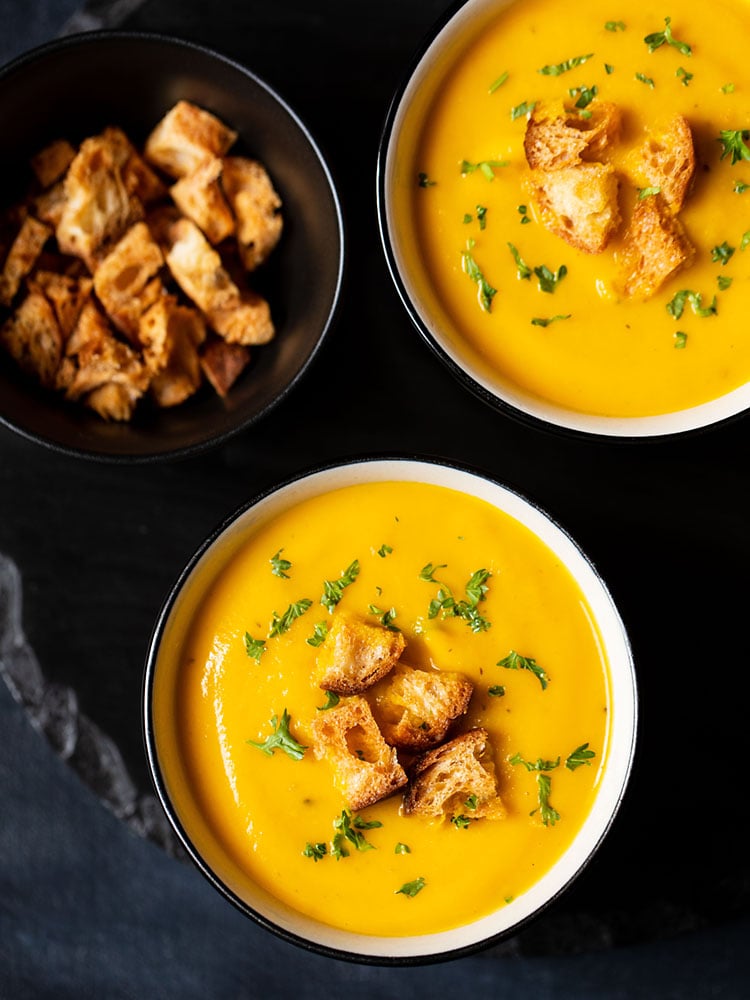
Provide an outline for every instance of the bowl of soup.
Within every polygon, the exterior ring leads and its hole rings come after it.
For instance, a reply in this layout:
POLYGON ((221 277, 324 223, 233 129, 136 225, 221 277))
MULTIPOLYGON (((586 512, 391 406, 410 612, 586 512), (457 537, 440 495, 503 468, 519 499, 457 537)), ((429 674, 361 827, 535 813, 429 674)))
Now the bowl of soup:
POLYGON ((528 420, 588 434, 634 437, 665 435, 701 428, 744 412, 750 402, 750 340, 743 331, 750 277, 750 168, 745 97, 749 83, 744 55, 750 32, 750 9, 741 0, 721 0, 715 8, 683 0, 663 14, 648 7, 583 5, 574 14, 555 0, 469 0, 436 26, 395 97, 387 117, 379 156, 377 186, 381 235, 392 277, 409 315, 426 342, 463 384, 490 404, 528 420))
POLYGON ((462 955, 511 934, 547 907, 578 876, 606 835, 625 792, 636 740, 637 706, 634 666, 625 629, 602 578, 571 538, 538 507, 482 474, 435 461, 394 458, 356 461, 306 473, 249 502, 206 541, 186 567, 164 605, 150 645, 144 684, 144 733, 153 779, 166 813, 194 862, 221 894, 248 916, 285 939, 334 957, 387 964, 415 963, 462 955))

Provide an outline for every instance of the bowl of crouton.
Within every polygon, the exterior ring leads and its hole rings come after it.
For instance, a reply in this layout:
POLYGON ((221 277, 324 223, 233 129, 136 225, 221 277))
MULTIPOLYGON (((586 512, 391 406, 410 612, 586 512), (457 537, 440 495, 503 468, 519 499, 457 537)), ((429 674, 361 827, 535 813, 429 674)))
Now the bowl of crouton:
POLYGON ((631 652, 625 629, 603 581, 580 549, 543 511, 482 473, 433 460, 378 457, 307 471, 249 502, 206 540, 181 574, 159 615, 148 653, 143 691, 144 736, 154 785, 173 828, 198 869, 227 900, 256 922, 288 941, 333 957, 386 964, 409 964, 461 956, 515 933, 540 914, 579 876, 611 827, 628 783, 637 730, 637 697, 631 652))
POLYGON ((738 171, 748 155, 735 82, 747 77, 742 45, 700 44, 700 74, 667 65, 666 52, 691 56, 694 41, 711 33, 711 14, 684 0, 668 19, 657 18, 646 8, 624 21, 605 22, 594 9, 572 22, 555 0, 467 0, 449 12, 429 35, 395 96, 385 122, 378 164, 377 192, 382 243, 395 286, 419 334, 462 385, 496 409, 538 427, 596 436, 603 439, 657 437, 698 430, 744 413, 750 406, 750 352, 734 336, 746 308, 742 294, 745 221, 729 233, 728 219, 746 216, 737 196, 746 189, 738 171))
POLYGON ((5 167, 0 226, 0 421, 26 437, 72 455, 115 461, 144 461, 192 454, 250 426, 286 397, 318 352, 336 310, 342 274, 343 232, 338 196, 324 158, 304 125, 278 94, 242 66, 214 52, 177 39, 136 33, 102 32, 69 37, 28 53, 0 71, 0 122, 10 153, 5 167))

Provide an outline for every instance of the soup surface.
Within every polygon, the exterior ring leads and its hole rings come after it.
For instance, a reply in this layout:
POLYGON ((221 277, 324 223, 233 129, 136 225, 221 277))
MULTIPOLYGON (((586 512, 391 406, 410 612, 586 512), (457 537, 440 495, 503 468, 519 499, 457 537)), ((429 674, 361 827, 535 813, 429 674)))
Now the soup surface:
POLYGON ((386 482, 345 487, 301 502, 277 516, 254 525, 242 539, 198 566, 162 640, 154 696, 154 719, 159 760, 171 798, 197 849, 236 892, 255 882, 281 903, 333 926, 365 934, 406 935, 436 932, 467 923, 517 898, 547 872, 572 841, 590 809, 606 762, 610 717, 608 673, 597 630, 580 589, 556 556, 525 526, 485 502, 442 487, 406 482, 386 482), (459 671, 475 684, 469 708, 454 732, 482 725, 489 733, 505 819, 470 820, 461 823, 403 815, 399 793, 362 811, 361 820, 381 824, 360 831, 372 850, 343 841, 349 855, 337 859, 332 845, 346 804, 328 761, 313 754, 311 723, 328 701, 314 679, 318 649, 310 643, 332 618, 321 602, 325 581, 339 581, 356 560, 357 574, 340 592, 339 608, 377 624, 385 613, 407 640, 403 660, 416 667, 459 671), (471 604, 466 585, 478 570, 486 570, 484 598, 473 605, 484 624, 475 632, 466 618, 429 614, 440 588, 471 604), (263 743, 286 711, 292 737, 307 748, 298 760, 277 748, 270 756, 248 742, 263 743), (513 650, 545 673, 499 665, 513 650), (583 765, 571 769, 565 763, 586 743, 583 765), (528 770, 517 755, 532 766, 541 761, 545 770, 528 770))
POLYGON ((742 134, 750 125, 750 84, 746 55, 750 38, 750 13, 746 0, 680 0, 664 8, 583 0, 572 9, 558 0, 525 0, 502 6, 465 31, 461 43, 437 57, 406 120, 399 148, 394 211, 401 249, 416 291, 448 341, 527 394, 574 411, 610 417, 652 416, 690 407, 718 398, 750 380, 750 343, 745 320, 750 294, 750 148, 735 159, 720 140, 722 130, 742 134), (622 113, 622 136, 607 156, 619 176, 623 224, 603 253, 587 255, 543 227, 523 186, 528 172, 523 143, 531 106, 555 101, 584 110, 593 93, 595 100, 615 103, 622 113), (696 252, 693 263, 669 279, 648 301, 635 301, 618 293, 618 254, 629 215, 646 182, 634 167, 634 153, 649 136, 677 114, 685 116, 692 132, 696 162, 693 186, 678 216, 696 252), (483 308, 477 276, 467 272, 467 252, 495 294, 483 308), (694 292, 677 318, 666 308, 681 291, 694 292), (546 268, 554 279, 563 266, 563 277, 545 290, 534 269, 546 268), (667 32, 668 37, 655 47, 644 39, 667 32))

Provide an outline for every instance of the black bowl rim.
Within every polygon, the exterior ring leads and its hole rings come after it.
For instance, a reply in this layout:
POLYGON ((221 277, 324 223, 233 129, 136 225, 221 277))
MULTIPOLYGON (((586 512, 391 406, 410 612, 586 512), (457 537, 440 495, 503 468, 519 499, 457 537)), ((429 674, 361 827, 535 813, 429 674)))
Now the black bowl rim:
POLYGON ((219 893, 244 915, 282 939, 312 953, 361 965, 388 967, 413 967, 444 962, 471 956, 509 938, 534 921, 571 887, 589 865, 606 838, 618 814, 628 787, 634 763, 639 725, 639 699, 633 651, 629 636, 619 611, 600 572, 567 530, 542 507, 519 491, 504 484, 484 469, 435 455, 390 453, 350 457, 312 466, 258 492, 217 525, 198 547, 180 573, 164 601, 149 640, 141 692, 143 740, 150 774, 157 796, 174 831, 198 870, 219 893), (373 462, 420 463, 454 470, 481 478, 507 491, 542 516, 567 540, 590 569, 617 619, 629 664, 633 706, 633 726, 621 786, 610 814, 598 838, 569 879, 535 911, 505 930, 474 943, 435 953, 409 956, 386 956, 363 954, 321 944, 279 926, 249 905, 220 880, 200 854, 183 825, 171 801, 157 756, 152 706, 156 666, 159 648, 168 619, 185 584, 198 563, 209 549, 226 530, 250 509, 268 497, 310 476, 373 462))
POLYGON ((433 23, 415 50, 391 99, 381 131, 376 164, 376 207, 380 239, 388 270, 399 297, 414 327, 431 350, 463 387, 490 407, 526 426, 560 437, 612 444, 616 446, 620 443, 670 442, 674 440, 699 436, 741 420, 748 415, 749 407, 693 427, 647 434, 621 434, 586 430, 553 422, 526 411, 494 393, 477 381, 442 347, 420 315, 409 294, 400 273, 391 242, 387 219, 385 178, 387 157, 395 121, 407 88, 426 52, 450 21, 470 0, 456 0, 433 23))
POLYGON ((307 372, 320 351, 339 309, 344 278, 346 237, 342 206, 332 172, 319 144, 300 117, 278 91, 240 62, 210 47, 165 33, 130 30, 103 29, 72 34, 39 45, 19 55, 0 68, 0 83, 8 76, 50 54, 67 48, 84 47, 103 41, 143 42, 168 45, 199 53, 228 66, 247 77, 270 97, 285 112, 298 128, 317 159, 327 182, 335 212, 339 248, 335 289, 326 320, 307 358, 294 375, 263 408, 239 421, 233 427, 183 446, 134 454, 125 452, 116 454, 94 448, 83 448, 56 442, 15 423, 0 411, 0 424, 24 438, 64 455, 118 465, 153 463, 194 456, 216 447, 258 422, 285 399, 307 372))

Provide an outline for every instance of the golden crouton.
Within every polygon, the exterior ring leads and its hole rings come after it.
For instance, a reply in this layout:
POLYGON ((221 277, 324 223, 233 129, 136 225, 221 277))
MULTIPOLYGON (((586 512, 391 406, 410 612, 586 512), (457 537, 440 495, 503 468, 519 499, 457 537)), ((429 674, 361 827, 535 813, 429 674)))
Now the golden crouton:
POLYGON ((126 190, 146 206, 166 196, 167 192, 166 186, 139 154, 124 132, 116 127, 108 127, 101 134, 102 139, 110 145, 114 152, 121 171, 126 190))
POLYGON ((28 374, 36 376, 44 387, 53 387, 62 355, 63 338, 52 307, 41 292, 31 291, 0 330, 0 340, 19 366, 28 374))
POLYGON ((230 342, 250 345, 266 343, 274 336, 274 329, 268 304, 261 296, 249 290, 240 291, 224 267, 218 253, 213 249, 197 226, 188 219, 181 219, 170 228, 171 246, 166 255, 166 262, 174 278, 188 297, 201 309, 213 330, 230 342))
POLYGON ((644 181, 644 187, 658 187, 664 200, 673 212, 678 212, 682 206, 693 178, 695 165, 695 155, 691 129, 686 119, 681 115, 676 115, 667 125, 658 131, 653 131, 638 152, 639 160, 636 169, 644 181))
POLYGON ((128 193, 122 174, 122 153, 117 146, 97 135, 83 142, 65 177, 65 201, 56 232, 59 247, 62 252, 81 257, 93 273, 104 248, 115 241, 136 221, 144 214, 139 200, 128 193))
POLYGON ((198 389, 201 383, 201 367, 197 348, 205 340, 206 331, 204 319, 196 310, 179 304, 174 296, 162 296, 140 319, 139 337, 147 367, 152 374, 150 389, 152 395, 159 406, 168 407, 181 403, 198 389))
POLYGON ((553 170, 532 170, 527 181, 529 195, 535 205, 541 222, 550 231, 578 249, 595 255, 603 251, 620 223, 617 176, 611 165, 596 163, 582 163, 553 170))
POLYGON ((344 795, 349 808, 357 812, 388 796, 406 784, 407 776, 398 761, 396 750, 386 744, 377 726, 367 701, 358 695, 344 701, 335 707, 319 714, 312 724, 315 756, 327 760, 333 768, 336 785, 344 795))
POLYGON ((157 300, 163 291, 162 284, 157 275, 164 263, 163 253, 152 237, 145 222, 139 222, 130 228, 101 262, 94 273, 94 287, 97 295, 114 325, 130 339, 132 343, 137 344, 140 318, 143 312, 157 300))
POLYGON ((594 100, 586 109, 591 114, 587 119, 567 110, 558 102, 537 105, 528 120, 524 140, 524 150, 528 164, 532 169, 552 170, 575 165, 582 160, 599 160, 614 144, 619 136, 621 117, 619 109, 613 104, 594 100))
POLYGON ((29 283, 29 288, 45 295, 52 305, 64 342, 68 339, 75 327, 83 307, 90 298, 93 285, 91 278, 83 276, 78 277, 47 270, 37 270, 29 283))
POLYGON ((280 210, 282 203, 265 169, 258 162, 240 157, 226 157, 224 161, 222 180, 225 192, 237 220, 237 243, 246 270, 254 270, 265 260, 277 244, 281 235, 283 222, 280 210))
POLYGON ((451 818, 462 816, 472 819, 487 818, 502 818, 506 812, 498 793, 488 734, 484 729, 476 728, 420 756, 412 766, 410 786, 404 797, 404 813, 451 818))
POLYGON ((220 337, 211 337, 200 354, 200 363, 204 374, 219 396, 225 397, 231 387, 250 361, 250 351, 246 346, 239 344, 232 344, 228 343, 220 337))
POLYGON ((621 274, 622 289, 627 296, 643 300, 648 299, 670 278, 691 262, 695 254, 695 250, 678 218, 671 212, 660 195, 653 195, 637 201, 621 247, 616 255, 621 274))
POLYGON ((64 180, 60 180, 41 194, 32 199, 32 205, 35 215, 43 222, 56 229, 61 220, 66 198, 64 180))
POLYGON ((435 746, 443 740, 452 722, 467 710, 473 689, 472 683, 461 674, 447 671, 416 669, 399 662, 388 675, 371 692, 370 700, 375 718, 386 741, 399 749, 422 751, 435 746))
POLYGON ((182 178, 171 187, 170 193, 175 203, 185 216, 193 220, 200 228, 212 244, 219 243, 235 232, 235 221, 219 182, 222 172, 222 159, 213 157, 200 164, 194 172, 182 178))
POLYGON ((77 153, 75 149, 66 139, 60 139, 52 142, 31 158, 31 166, 42 188, 48 188, 60 179, 68 168, 77 153))
POLYGON ((132 416, 135 405, 140 395, 139 393, 135 394, 132 388, 125 384, 108 382, 88 393, 84 398, 83 402, 105 420, 128 421, 132 416))
POLYGON ((32 270, 45 244, 52 234, 52 230, 47 226, 30 215, 25 218, 17 235, 10 248, 0 276, 0 305, 9 306, 16 295, 22 281, 32 270))
POLYGON ((192 173, 207 157, 221 157, 227 152, 237 138, 237 133, 226 126, 214 115, 185 100, 181 100, 175 104, 156 126, 147 139, 145 147, 145 157, 153 164, 175 178, 180 178, 192 173))
POLYGON ((387 675, 396 664, 406 644, 402 634, 379 625, 369 623, 338 610, 333 616, 327 636, 318 651, 316 681, 322 689, 345 695, 359 694, 387 675))

